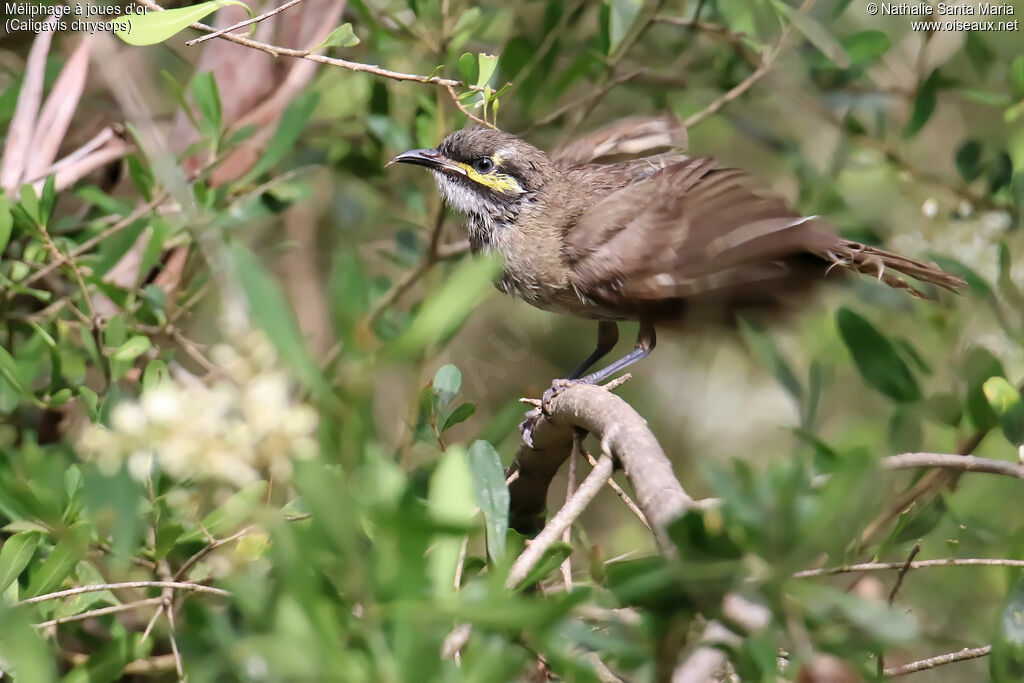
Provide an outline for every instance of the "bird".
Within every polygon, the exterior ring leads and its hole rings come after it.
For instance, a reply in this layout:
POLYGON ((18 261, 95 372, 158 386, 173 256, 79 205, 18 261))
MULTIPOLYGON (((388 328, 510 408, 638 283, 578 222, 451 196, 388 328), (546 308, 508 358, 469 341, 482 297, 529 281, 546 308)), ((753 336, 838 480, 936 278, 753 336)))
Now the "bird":
POLYGON ((821 216, 806 216, 758 184, 748 173, 707 157, 683 154, 687 133, 672 115, 623 119, 548 154, 511 133, 484 127, 466 128, 449 133, 436 148, 404 151, 387 163, 413 164, 431 170, 444 203, 465 217, 471 252, 496 255, 503 265, 496 287, 543 310, 597 320, 597 342, 594 351, 563 382, 600 383, 650 354, 656 345, 656 328, 718 323, 729 325, 748 312, 792 309, 833 270, 871 274, 883 283, 923 298, 928 295, 903 277, 954 292, 966 282, 936 265, 840 237, 837 229, 821 216), (636 344, 625 356, 590 374, 585 374, 614 348, 619 339, 618 322, 638 322, 636 344))

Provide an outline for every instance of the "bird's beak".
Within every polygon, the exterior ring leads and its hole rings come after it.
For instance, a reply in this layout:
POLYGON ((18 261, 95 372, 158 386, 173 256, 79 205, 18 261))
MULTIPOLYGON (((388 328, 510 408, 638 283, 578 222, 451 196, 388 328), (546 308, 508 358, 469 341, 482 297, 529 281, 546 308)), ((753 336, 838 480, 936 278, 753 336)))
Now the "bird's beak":
POLYGON ((421 166, 435 170, 461 175, 466 175, 465 169, 448 159, 436 149, 417 149, 404 152, 391 159, 386 166, 396 163, 404 163, 421 166))

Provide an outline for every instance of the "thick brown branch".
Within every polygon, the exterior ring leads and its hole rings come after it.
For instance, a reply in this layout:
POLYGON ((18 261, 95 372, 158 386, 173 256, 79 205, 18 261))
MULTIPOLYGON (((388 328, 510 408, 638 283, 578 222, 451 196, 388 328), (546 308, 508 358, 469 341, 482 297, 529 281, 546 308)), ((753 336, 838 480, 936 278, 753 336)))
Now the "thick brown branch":
POLYGON ((644 515, 651 523, 660 548, 666 554, 674 554, 674 547, 665 534, 666 525, 697 505, 679 483, 665 454, 643 419, 629 404, 603 387, 590 385, 571 385, 547 403, 547 413, 540 416, 532 432, 533 446, 521 445, 508 473, 519 472, 519 477, 510 484, 511 501, 510 516, 513 527, 532 532, 543 523, 548 487, 552 478, 571 452, 574 428, 582 428, 602 441, 602 448, 620 464, 636 492, 637 502, 644 515))

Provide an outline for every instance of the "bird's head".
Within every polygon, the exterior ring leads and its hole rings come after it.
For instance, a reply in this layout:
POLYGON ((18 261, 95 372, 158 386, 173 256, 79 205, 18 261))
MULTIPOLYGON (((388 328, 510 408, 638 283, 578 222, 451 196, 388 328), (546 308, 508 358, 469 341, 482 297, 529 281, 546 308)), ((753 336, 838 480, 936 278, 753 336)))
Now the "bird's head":
POLYGON ((454 132, 447 136, 436 149, 420 149, 403 152, 392 159, 389 163, 406 163, 426 167, 432 171, 441 194, 449 206, 468 217, 471 241, 484 245, 490 242, 494 231, 515 221, 524 203, 532 201, 535 194, 544 184, 550 172, 550 164, 543 152, 512 134, 484 128, 474 128, 454 132))

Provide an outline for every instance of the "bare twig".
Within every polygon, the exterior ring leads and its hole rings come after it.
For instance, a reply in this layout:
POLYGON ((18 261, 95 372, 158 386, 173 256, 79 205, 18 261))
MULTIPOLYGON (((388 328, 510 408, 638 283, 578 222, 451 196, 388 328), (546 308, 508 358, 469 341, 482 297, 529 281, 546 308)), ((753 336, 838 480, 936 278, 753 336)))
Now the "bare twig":
POLYGON ((558 540, 564 530, 569 528, 573 522, 583 511, 600 490, 611 475, 614 465, 612 458, 607 454, 603 454, 592 471, 587 476, 573 495, 527 547, 525 551, 514 561, 505 584, 511 590, 521 583, 551 545, 558 540))
POLYGON ((464 106, 455 90, 454 86, 448 85, 446 88, 452 100, 458 109, 467 117, 477 123, 488 128, 497 129, 495 125, 477 116, 464 106))
POLYGON ((140 607, 159 604, 163 601, 163 597, 154 597, 122 604, 112 605, 83 612, 73 615, 65 617, 53 619, 35 624, 35 628, 44 628, 58 625, 70 622, 78 621, 100 616, 128 611, 136 609, 140 607))
MULTIPOLYGON (((241 45, 262 51, 276 57, 281 56, 295 57, 359 72, 369 73, 377 76, 402 81, 410 81, 441 86, 463 87, 473 90, 483 90, 475 86, 466 84, 458 80, 439 77, 405 73, 384 69, 378 66, 329 57, 303 50, 281 47, 258 41, 235 34, 227 33, 218 37, 241 45)), ((191 25, 192 28, 209 33, 216 32, 216 28, 198 22, 191 25)), ((140 4, 156 11, 164 11, 162 7, 152 0, 139 0, 140 4)))
POLYGON ((831 576, 849 573, 878 571, 907 570, 914 570, 927 568, 944 567, 994 566, 1024 568, 1024 560, 1018 560, 998 558, 946 558, 942 559, 925 560, 906 562, 880 562, 863 563, 805 570, 793 574, 792 578, 807 578, 831 576))
MULTIPOLYGON (((900 569, 893 587, 888 596, 887 603, 890 608, 893 606, 896 596, 903 583, 905 577, 915 556, 920 552, 921 548, 920 543, 915 543, 902 568, 900 569)), ((878 651, 877 662, 877 672, 879 676, 883 675, 885 666, 884 650, 880 648, 878 651)))
POLYGON ((192 592, 207 593, 227 597, 231 596, 230 592, 219 588, 190 582, 168 581, 133 581, 129 582, 123 582, 87 585, 32 597, 16 602, 15 606, 34 604, 97 591, 139 588, 167 588, 192 592))
POLYGON ((884 469, 939 468, 1003 475, 1024 480, 1024 465, 1018 462, 1011 462, 968 455, 929 453, 905 453, 884 458, 881 462, 884 469))
MULTIPOLYGON (((569 466, 567 480, 566 503, 572 498, 576 490, 576 467, 580 454, 584 452, 582 442, 585 434, 576 429, 573 441, 572 453, 569 459, 569 466)), ((565 559, 560 567, 566 591, 572 591, 571 553, 565 559)), ((571 525, 564 530, 561 540, 566 543, 571 543, 571 525)), ((597 467, 595 462, 593 466, 597 467)))
POLYGON ((885 669, 883 673, 885 677, 897 677, 957 662, 988 656, 992 650, 991 644, 976 648, 965 648, 961 650, 910 663, 905 665, 885 669))
POLYGON ((87 240, 73 250, 66 256, 62 255, 37 271, 23 281, 22 285, 29 286, 68 261, 88 252, 101 242, 131 225, 164 201, 167 197, 166 193, 160 193, 150 201, 139 206, 124 218, 97 235, 87 240))
POLYGON ((247 19, 192 40, 186 41, 186 46, 192 46, 223 35, 240 28, 257 23, 277 14, 301 2, 303 0, 289 0, 288 2, 258 16, 247 19))
POLYGON ((920 552, 921 548, 920 543, 916 543, 897 575, 897 579, 891 591, 888 596, 887 602, 890 607, 893 605, 896 595, 900 588, 908 571, 911 567, 914 557, 920 552))
MULTIPOLYGON (((683 124, 684 128, 688 130, 710 116, 716 113, 724 106, 740 97, 770 70, 778 56, 784 49, 792 28, 792 24, 786 24, 783 28, 778 41, 775 46, 764 54, 760 65, 745 79, 702 109, 686 119, 683 124)), ((806 12, 813 3, 813 0, 806 0, 798 11, 801 13, 806 12)))
MULTIPOLYGON (((631 498, 613 478, 608 479, 608 485, 647 529, 651 529, 651 525, 644 515, 642 511, 631 498)), ((596 464, 596 460, 588 453, 583 451, 592 467, 596 464)))

